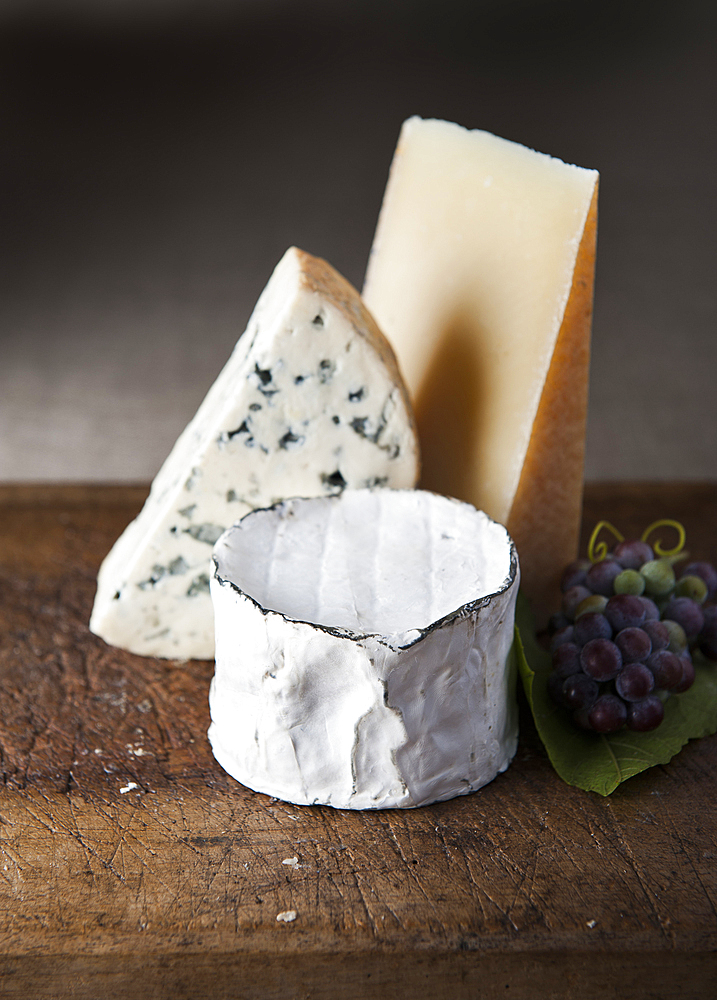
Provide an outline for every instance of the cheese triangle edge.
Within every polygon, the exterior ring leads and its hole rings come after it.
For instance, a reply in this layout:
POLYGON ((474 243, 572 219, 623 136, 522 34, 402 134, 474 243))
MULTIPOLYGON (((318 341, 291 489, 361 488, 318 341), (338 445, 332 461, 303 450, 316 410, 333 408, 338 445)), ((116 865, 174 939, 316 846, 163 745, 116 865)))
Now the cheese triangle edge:
POLYGON ((391 349, 354 289, 328 263, 291 247, 276 267, 228 361, 158 473, 144 507, 106 556, 98 576, 98 588, 89 628, 110 643, 135 653, 178 659, 213 657, 213 617, 208 585, 212 545, 222 531, 251 510, 289 496, 331 494, 347 486, 414 486, 418 475, 418 446, 408 397, 391 349))

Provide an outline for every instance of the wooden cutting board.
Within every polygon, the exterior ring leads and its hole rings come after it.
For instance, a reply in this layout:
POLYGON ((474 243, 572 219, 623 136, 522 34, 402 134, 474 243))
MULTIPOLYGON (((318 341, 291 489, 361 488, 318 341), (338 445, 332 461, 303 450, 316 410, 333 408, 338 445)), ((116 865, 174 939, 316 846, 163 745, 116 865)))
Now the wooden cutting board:
MULTIPOLYGON (((717 738, 691 742, 671 763, 634 777, 607 799, 566 786, 553 772, 523 705, 519 751, 510 769, 477 794, 417 810, 352 813, 321 807, 296 807, 246 790, 214 763, 206 737, 212 662, 175 662, 136 657, 107 646, 87 630, 99 562, 147 495, 144 487, 0 487, 0 743, 3 783, 0 793, 0 996, 16 998, 363 998, 660 998, 717 996, 717 738)), ((600 484, 587 488, 585 529, 605 516, 629 536, 663 515, 684 521, 692 554, 717 563, 717 484, 600 484)))

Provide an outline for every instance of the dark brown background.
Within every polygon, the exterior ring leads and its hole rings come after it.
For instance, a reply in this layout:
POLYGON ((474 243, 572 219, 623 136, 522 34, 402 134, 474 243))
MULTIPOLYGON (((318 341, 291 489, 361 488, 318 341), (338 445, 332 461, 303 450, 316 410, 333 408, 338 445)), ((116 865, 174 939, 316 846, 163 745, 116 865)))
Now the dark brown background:
POLYGON ((587 478, 717 478, 716 192, 717 6, 704 0, 577 3, 570 0, 244 0, 240 2, 9 0, 0 5, 0 213, 0 479, 149 480, 228 356, 273 266, 291 242, 326 258, 360 286, 399 124, 409 114, 444 117, 497 133, 602 172, 598 269, 587 478))

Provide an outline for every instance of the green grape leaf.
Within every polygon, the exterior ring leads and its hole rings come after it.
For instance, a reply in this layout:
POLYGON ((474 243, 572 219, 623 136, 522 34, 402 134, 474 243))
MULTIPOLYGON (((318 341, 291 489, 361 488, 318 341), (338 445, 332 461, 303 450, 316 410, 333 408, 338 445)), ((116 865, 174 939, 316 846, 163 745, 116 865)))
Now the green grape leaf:
POLYGON ((623 781, 657 764, 666 764, 690 740, 717 732, 717 664, 695 656, 696 679, 688 691, 667 699, 664 720, 657 729, 646 733, 635 733, 626 729, 611 735, 593 734, 577 728, 566 711, 555 704, 549 696, 547 682, 551 667, 551 657, 537 642, 532 614, 525 598, 520 593, 516 610, 516 628, 515 645, 520 675, 539 735, 555 770, 566 783, 607 796, 623 781))

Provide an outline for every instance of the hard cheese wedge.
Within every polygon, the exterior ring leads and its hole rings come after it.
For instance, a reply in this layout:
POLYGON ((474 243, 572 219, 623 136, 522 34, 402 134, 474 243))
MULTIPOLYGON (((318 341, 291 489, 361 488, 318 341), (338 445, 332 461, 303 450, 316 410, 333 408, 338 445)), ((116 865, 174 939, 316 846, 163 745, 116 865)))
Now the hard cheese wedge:
POLYGON ((467 500, 507 526, 519 552, 524 587, 539 618, 553 606, 560 568, 576 554, 580 522, 596 225, 598 175, 482 131, 470 131, 448 122, 413 118, 404 123, 391 171, 366 277, 364 299, 393 345, 413 399, 422 451, 424 487, 467 500))
POLYGON ((268 506, 287 496, 332 495, 345 487, 414 486, 418 475, 418 450, 410 404, 391 349, 354 289, 325 262, 292 247, 277 266, 233 354, 156 477, 145 507, 116 543, 101 567, 90 628, 108 642, 139 654, 176 658, 211 658, 214 654, 213 616, 209 590, 211 548, 225 529, 252 509, 268 506))

